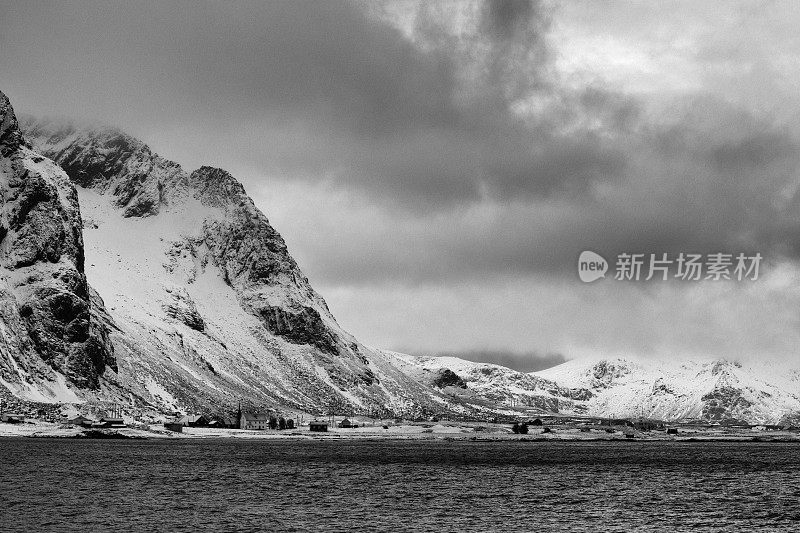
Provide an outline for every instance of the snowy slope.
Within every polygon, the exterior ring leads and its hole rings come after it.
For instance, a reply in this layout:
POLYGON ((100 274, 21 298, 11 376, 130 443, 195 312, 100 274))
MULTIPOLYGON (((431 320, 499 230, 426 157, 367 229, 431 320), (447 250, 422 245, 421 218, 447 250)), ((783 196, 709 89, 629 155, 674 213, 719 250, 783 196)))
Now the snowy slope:
POLYGON ((234 178, 221 169, 204 167, 191 173, 151 152, 145 144, 114 129, 78 129, 66 124, 29 121, 23 127, 36 148, 60 164, 75 184, 83 217, 86 276, 106 305, 96 318, 110 329, 118 368, 104 373, 101 391, 75 390, 85 400, 122 400, 134 407, 150 407, 163 412, 233 408, 240 399, 255 405, 318 412, 335 403, 341 409, 363 412, 402 406, 405 411, 440 411, 449 407, 438 392, 415 381, 392 365, 380 351, 366 347, 341 328, 287 251, 285 243, 234 178))
MULTIPOLYGON (((241 399, 254 405, 321 412, 336 404, 338 411, 422 416, 443 412, 470 417, 490 413, 549 413, 623 417, 643 416, 667 420, 739 420, 758 424, 800 420, 800 373, 795 369, 777 369, 764 365, 746 368, 727 361, 656 362, 615 359, 570 362, 539 373, 523 373, 502 366, 453 358, 417 357, 367 347, 342 329, 289 254, 286 244, 232 176, 223 170, 207 167, 190 172, 152 152, 144 143, 113 129, 78 129, 68 124, 29 120, 22 127, 36 148, 59 164, 67 174, 28 149, 31 164, 49 164, 48 177, 67 188, 71 179, 82 216, 83 261, 77 276, 85 274, 84 305, 92 313, 85 326, 108 345, 111 355, 87 371, 69 364, 71 359, 0 358, 0 385, 18 396, 45 401, 119 401, 133 408, 162 411, 231 410, 241 399)), ((6 339, 17 340, 21 324, 15 299, 0 322, 6 339)), ((81 219, 78 212, 66 217, 73 224, 81 219)), ((75 203, 68 190, 61 203, 75 203)))
POLYGON ((384 352, 395 359, 395 364, 405 372, 424 384, 441 389, 453 397, 465 399, 480 405, 492 406, 507 411, 511 408, 544 413, 582 413, 585 409, 583 402, 590 393, 586 390, 579 387, 570 388, 554 381, 532 374, 528 374, 495 364, 473 362, 454 357, 419 357, 391 352, 384 352))
POLYGON ((419 357, 389 352, 403 371, 429 386, 437 387, 451 395, 498 407, 545 413, 620 418, 649 418, 671 421, 699 420, 712 422, 779 423, 797 423, 800 418, 800 372, 787 368, 778 369, 767 364, 746 367, 738 363, 723 360, 675 361, 637 361, 618 358, 590 360, 573 360, 541 372, 523 373, 498 365, 472 362, 452 357, 419 357))
POLYGON ((99 377, 105 370, 114 368, 113 350, 108 341, 108 329, 90 320, 97 306, 85 276, 80 212, 75 191, 63 170, 33 150, 21 135, 13 108, 5 95, 0 92, 0 262, 0 393, 5 398, 9 394, 32 401, 73 401, 78 399, 70 386, 95 389, 99 386, 99 377))
POLYGON ((742 421, 752 423, 775 423, 796 418, 800 412, 800 389, 794 373, 763 365, 751 366, 724 360, 674 361, 635 361, 616 358, 591 361, 571 361, 550 369, 535 373, 538 377, 555 381, 565 386, 584 388, 592 392, 592 397, 586 401, 586 412, 594 415, 624 417, 641 416, 665 420, 742 421), (796 379, 780 377, 793 374, 796 379))

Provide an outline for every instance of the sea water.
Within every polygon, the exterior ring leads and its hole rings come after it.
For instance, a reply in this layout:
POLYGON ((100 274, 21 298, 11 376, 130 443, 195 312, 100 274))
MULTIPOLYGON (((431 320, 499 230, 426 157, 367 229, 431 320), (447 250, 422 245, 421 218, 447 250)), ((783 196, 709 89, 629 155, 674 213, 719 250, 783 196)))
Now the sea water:
POLYGON ((800 531, 800 445, 788 443, 616 442, 509 442, 366 440, 241 440, 235 439, 130 441, 10 438, 0 439, 0 531, 588 531, 800 531))

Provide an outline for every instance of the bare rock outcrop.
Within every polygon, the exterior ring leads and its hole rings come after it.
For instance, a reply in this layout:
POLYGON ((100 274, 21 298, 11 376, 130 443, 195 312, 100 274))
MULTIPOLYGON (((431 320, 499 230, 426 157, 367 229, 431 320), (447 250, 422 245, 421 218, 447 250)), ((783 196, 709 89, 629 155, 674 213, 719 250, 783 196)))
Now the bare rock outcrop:
POLYGON ((0 216, 0 263, 3 269, 1 294, 4 344, 0 374, 9 384, 56 379, 41 363, 65 376, 73 385, 83 388, 98 388, 99 379, 107 366, 114 367, 113 352, 104 327, 92 320, 90 292, 84 272, 84 255, 81 218, 76 191, 65 172, 51 161, 30 149, 20 133, 16 117, 7 97, 0 92, 0 194, 2 201, 0 216))

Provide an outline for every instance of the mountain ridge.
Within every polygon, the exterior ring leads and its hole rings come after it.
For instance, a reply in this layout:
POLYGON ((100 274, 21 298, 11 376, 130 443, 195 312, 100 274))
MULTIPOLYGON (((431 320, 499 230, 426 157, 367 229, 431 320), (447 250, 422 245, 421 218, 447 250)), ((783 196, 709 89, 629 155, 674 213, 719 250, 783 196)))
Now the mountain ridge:
POLYGON ((132 403, 165 411, 206 409, 223 404, 233 407, 243 398, 257 405, 276 405, 319 413, 333 403, 351 411, 375 410, 378 405, 390 413, 394 405, 425 411, 469 408, 449 405, 437 392, 424 387, 392 366, 379 351, 365 346, 339 326, 322 297, 314 291, 288 251, 286 244, 246 193, 244 187, 225 170, 206 166, 187 173, 181 166, 158 156, 144 143, 114 128, 88 129, 27 118, 22 127, 35 148, 61 165, 74 183, 83 213, 88 276, 107 303, 109 321, 116 326, 112 332, 121 372, 107 376, 105 393, 89 399, 98 400, 130 396, 132 403))
MULTIPOLYGON (((62 215, 55 217, 74 241, 54 239, 52 220, 38 218, 15 257, 8 244, 19 241, 4 234, 4 268, 32 268, 37 275, 27 286, 35 287, 54 260, 71 274, 58 279, 72 279, 80 320, 66 317, 99 352, 84 354, 94 369, 70 370, 69 346, 56 345, 58 357, 46 357, 30 336, 63 326, 51 323, 54 307, 38 292, 21 299, 19 286, 7 289, 1 321, 7 329, 27 332, 14 337, 26 355, 14 358, 8 348, 0 365, 0 383, 17 395, 36 401, 120 403, 140 412, 160 413, 231 409, 239 402, 317 413, 332 411, 425 417, 439 414, 469 418, 496 416, 510 418, 531 415, 650 417, 667 420, 738 421, 765 423, 800 421, 800 373, 778 380, 724 360, 686 362, 674 367, 612 357, 593 361, 570 361, 544 371, 523 373, 502 366, 447 357, 420 357, 367 347, 341 328, 290 254, 285 242, 239 182, 225 170, 205 165, 191 172, 153 152, 145 143, 115 128, 78 128, 62 122, 25 118, 18 127, 9 102, 0 99, 0 150, 6 175, 50 191, 31 204, 62 215), (25 298, 37 309, 34 320, 26 318, 25 298), (22 264, 8 259, 24 257, 22 264), (41 175, 45 181, 26 178, 41 175)), ((15 219, 12 195, 5 193, 4 221, 15 219)), ((70 287, 57 286, 59 295, 70 287)))
POLYGON ((463 383, 472 395, 507 408, 528 409, 531 414, 558 414, 566 416, 586 416, 602 418, 649 418, 667 421, 695 421, 707 423, 750 423, 796 425, 800 422, 800 372, 787 366, 782 372, 770 365, 748 365, 719 358, 664 362, 643 359, 603 358, 572 360, 542 371, 526 373, 490 363, 477 363, 452 357, 425 357, 394 354, 418 374, 420 379, 434 383, 445 370, 453 372, 458 383, 463 383))
POLYGON ((1 316, 0 381, 6 390, 19 394, 33 393, 36 397, 40 387, 57 396, 74 397, 66 384, 67 380, 79 388, 98 389, 100 376, 108 369, 114 370, 116 362, 105 325, 92 319, 102 309, 102 300, 93 297, 84 272, 85 263, 81 216, 76 192, 63 170, 33 150, 21 133, 14 111, 7 97, 0 91, 0 193, 3 203, 0 219, 0 259, 2 274, 0 292, 1 316))

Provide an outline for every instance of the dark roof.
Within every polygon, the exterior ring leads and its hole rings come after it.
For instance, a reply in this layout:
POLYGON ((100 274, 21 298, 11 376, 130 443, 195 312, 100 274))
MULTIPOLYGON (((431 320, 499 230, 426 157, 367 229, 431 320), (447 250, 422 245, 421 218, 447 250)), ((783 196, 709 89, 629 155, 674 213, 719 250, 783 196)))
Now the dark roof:
POLYGON ((270 418, 270 415, 265 413, 241 412, 242 415, 246 421, 263 421, 268 422, 270 418))
POLYGON ((188 425, 197 422, 201 417, 201 415, 182 415, 171 420, 171 423, 179 423, 184 425, 188 425))
POLYGON ((328 422, 324 421, 319 421, 315 420, 310 422, 309 421, 309 425, 328 425, 328 422))

